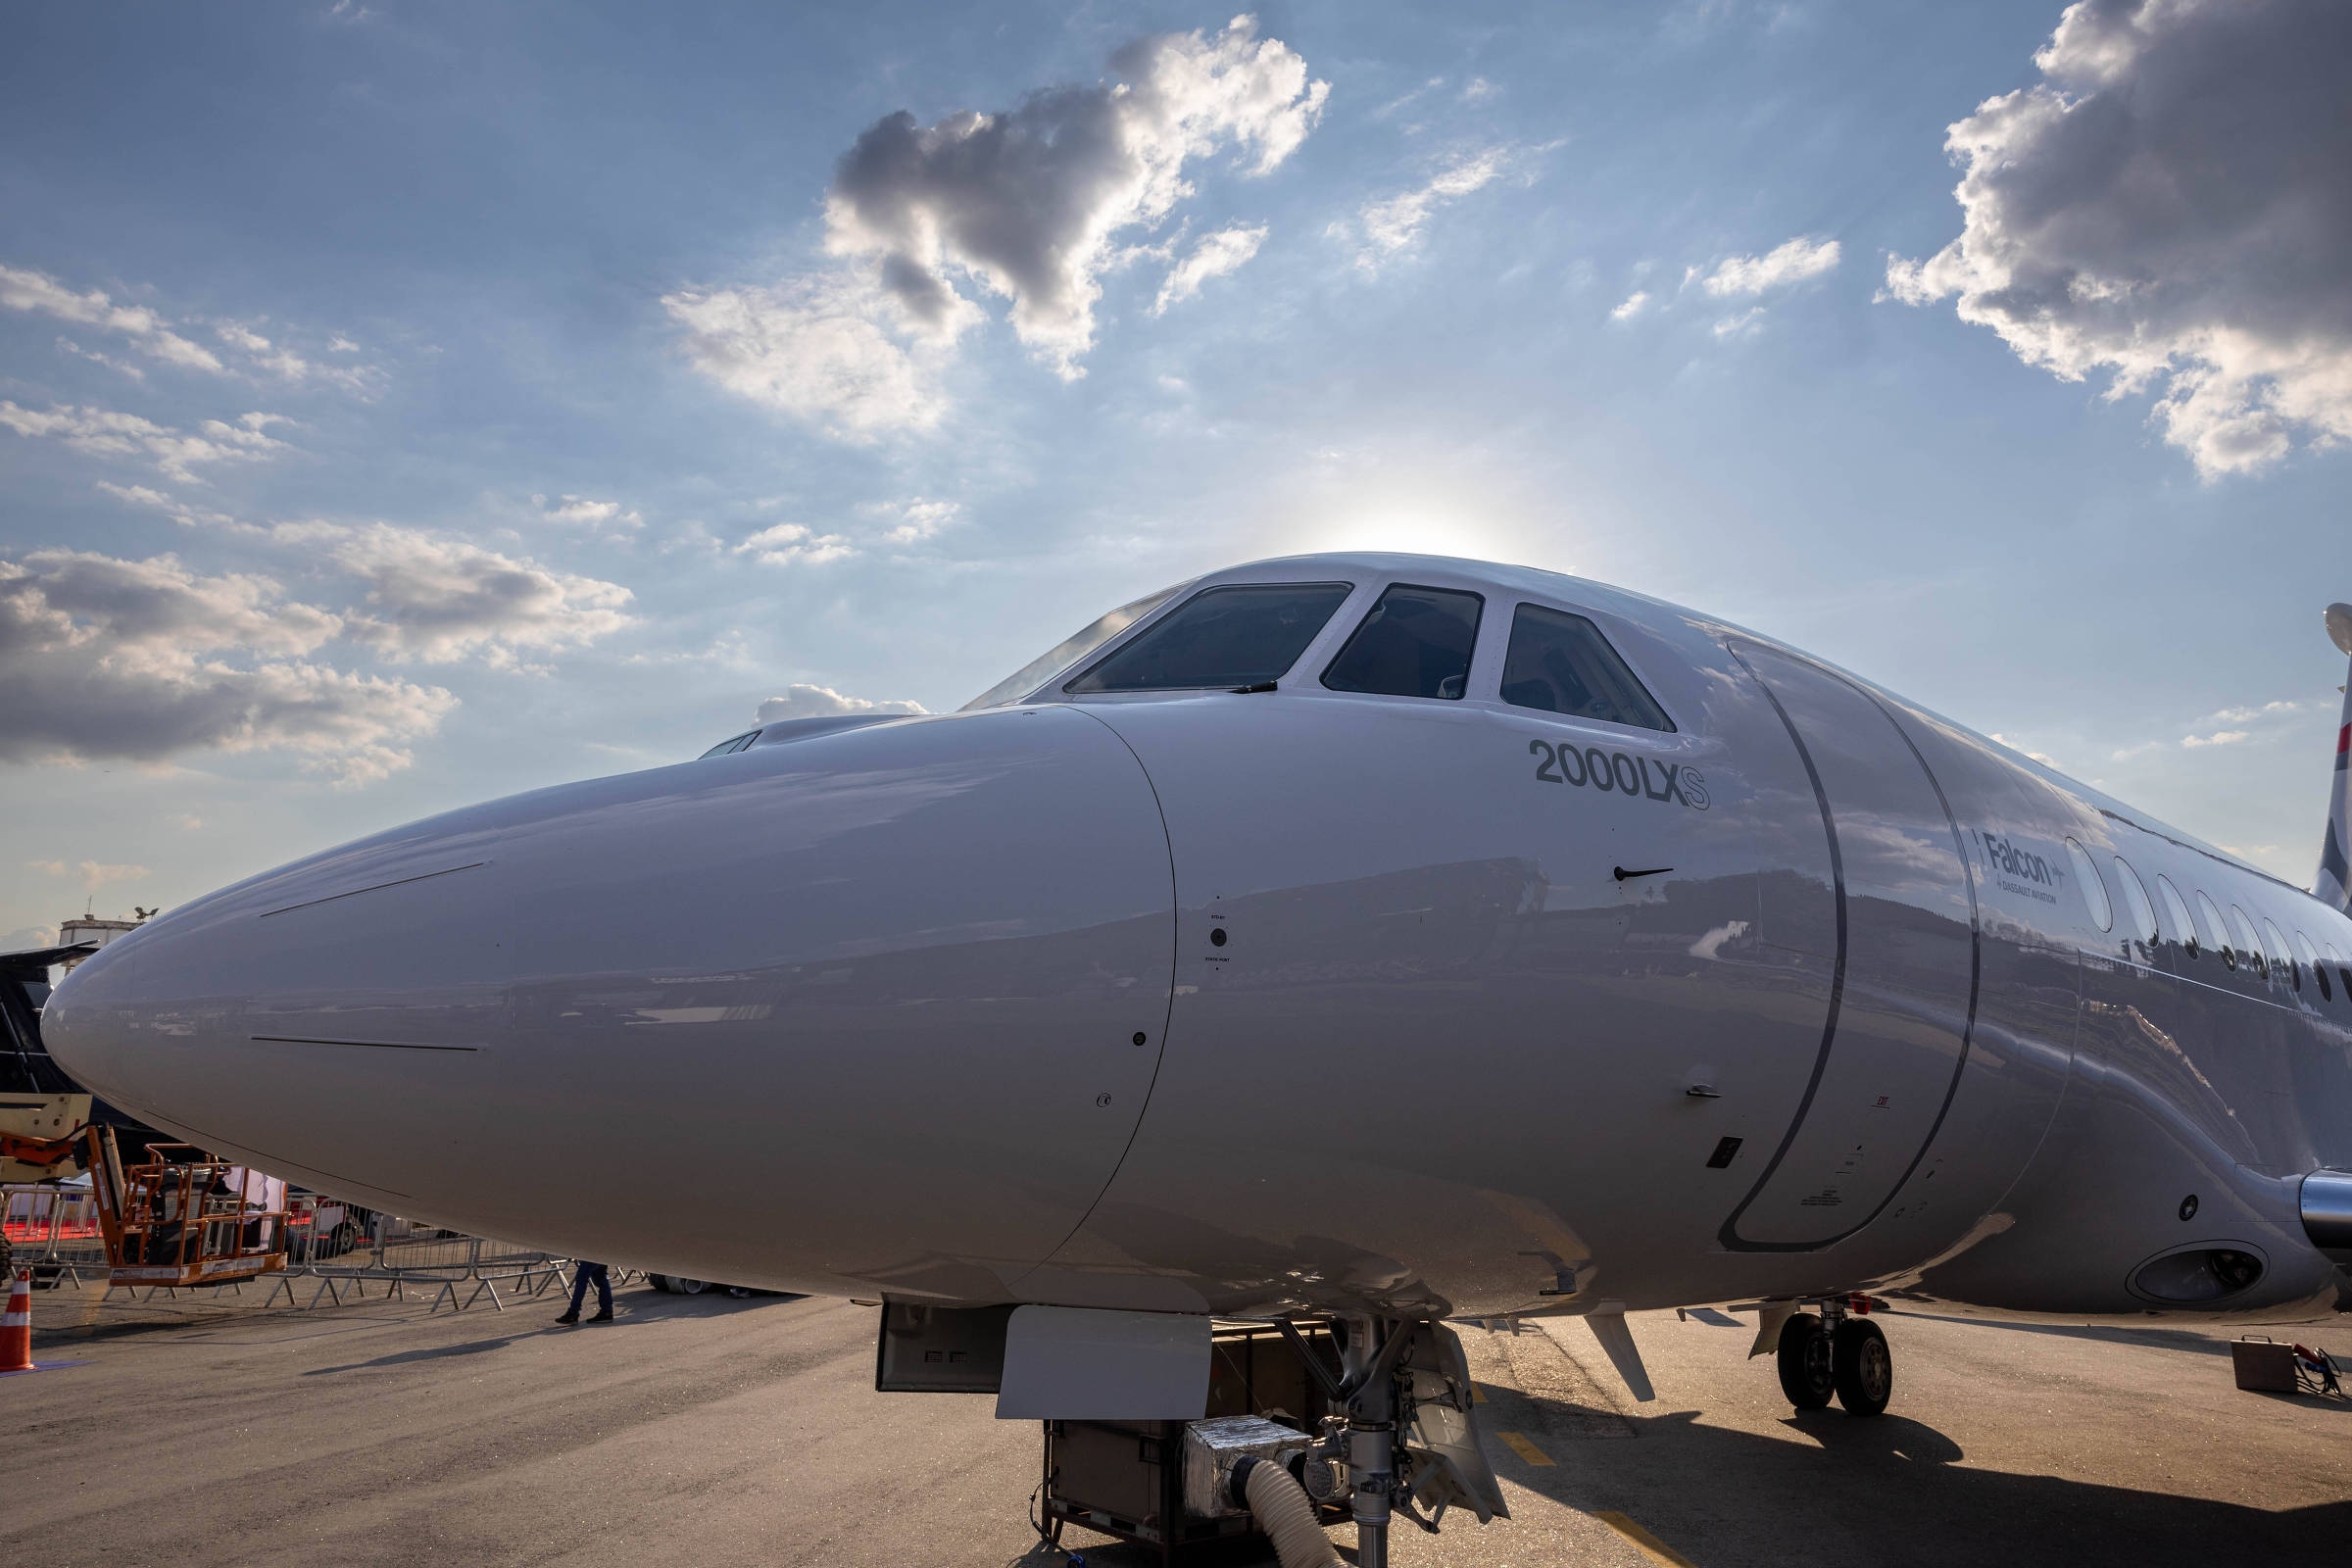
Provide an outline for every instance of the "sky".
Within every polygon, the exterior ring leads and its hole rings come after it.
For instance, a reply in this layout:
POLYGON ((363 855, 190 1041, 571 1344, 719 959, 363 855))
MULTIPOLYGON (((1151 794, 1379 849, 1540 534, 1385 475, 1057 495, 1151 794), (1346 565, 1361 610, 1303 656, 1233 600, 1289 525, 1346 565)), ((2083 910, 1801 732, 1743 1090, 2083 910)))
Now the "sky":
POLYGON ((342 840, 495 795, 690 758, 760 717, 884 708, 949 710, 1109 607, 1220 565, 1312 549, 1407 549, 1565 569, 1784 637, 2305 886, 2316 864, 2344 666, 2320 619, 2352 586, 2351 9, 2329 0, 1572 4, 996 5, 254 4, 16 5, 0 77, 0 946, 30 946, 71 914, 162 906, 342 840))

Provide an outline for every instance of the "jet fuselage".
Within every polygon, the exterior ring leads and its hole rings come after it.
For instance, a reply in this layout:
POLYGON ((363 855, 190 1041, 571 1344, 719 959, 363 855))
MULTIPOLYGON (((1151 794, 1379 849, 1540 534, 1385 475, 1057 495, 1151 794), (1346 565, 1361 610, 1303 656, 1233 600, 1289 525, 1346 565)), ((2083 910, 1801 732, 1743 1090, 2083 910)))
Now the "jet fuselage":
POLYGON ((1308 1308, 1416 1317, 1670 1305, 1864 1290, 2028 1312, 2266 1311, 2309 1300, 2336 1278, 2297 1217, 2300 1179, 2352 1161, 2352 924, 2340 912, 1891 694, 1727 623, 1572 577, 1429 558, 1342 555, 1263 563, 1201 579, 1103 645, 1114 649, 1208 587, 1338 583, 1345 599, 1271 689, 1067 693, 1064 668, 1006 706, 844 728, 455 811, 309 858, 180 907, 84 962, 49 1004, 52 1050, 86 1085, 154 1122, 298 1181, 392 1211, 668 1273, 824 1294, 1264 1315, 1308 1308), (1467 678, 1439 698, 1332 690, 1320 678, 1393 583, 1480 597, 1467 678), (1523 605, 1587 618, 1672 719, 1667 730, 1506 701, 1511 637, 1523 605))

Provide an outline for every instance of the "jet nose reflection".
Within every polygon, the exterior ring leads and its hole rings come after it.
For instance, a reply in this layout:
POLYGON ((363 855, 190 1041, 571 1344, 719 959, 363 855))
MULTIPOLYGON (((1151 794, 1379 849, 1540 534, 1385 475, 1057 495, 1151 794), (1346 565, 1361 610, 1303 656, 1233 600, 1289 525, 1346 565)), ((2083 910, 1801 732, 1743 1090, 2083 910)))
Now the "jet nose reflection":
POLYGON ((173 912, 81 966, 52 999, 53 1049, 93 1089, 198 1140, 333 1192, 471 1230, 615 1255, 614 1234, 633 1237, 630 1260, 751 1284, 818 1287, 886 1280, 907 1290, 972 1291, 1049 1254, 1097 1198, 1138 1123, 1168 1017, 1174 923, 1168 844, 1149 781, 1129 750, 1099 721, 1069 709, 1028 709, 895 723, 518 797, 426 822, 285 868, 173 912), (780 1207, 795 1217, 782 1236, 748 1223, 780 1207))
POLYGON ((87 1087, 153 1121, 206 1145, 383 1188, 374 1136, 434 1091, 421 1057, 447 1057, 439 1076, 458 1070, 453 1059, 490 1050, 512 958, 511 903, 492 849, 503 814, 495 808, 426 821, 297 862, 182 906, 114 944, 74 970, 48 1002, 43 1034, 56 1057, 87 1087))

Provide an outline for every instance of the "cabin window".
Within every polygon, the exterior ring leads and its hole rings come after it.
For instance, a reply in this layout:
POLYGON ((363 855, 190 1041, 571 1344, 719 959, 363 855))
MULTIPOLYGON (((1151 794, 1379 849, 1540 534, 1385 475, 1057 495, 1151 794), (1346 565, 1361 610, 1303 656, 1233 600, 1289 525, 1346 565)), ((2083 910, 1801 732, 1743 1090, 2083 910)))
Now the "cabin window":
POLYGON ((2328 972, 2311 941, 2300 929, 2294 933, 2295 950, 2302 963, 2313 975, 2323 1000, 2332 1001, 2332 988, 2328 972))
POLYGON ((2134 929, 2143 943, 2152 945, 2157 941, 2159 932, 2156 912, 2136 872, 2120 855, 2114 858, 2118 883, 2134 929))
POLYGON ((2195 894, 2199 929, 2207 947, 2211 948, 2228 967, 2234 969, 2238 963, 2228 939, 2219 909, 2207 894, 2200 889, 2195 894))
POLYGON ((2172 923, 2176 938, 2185 949, 2189 956, 2195 957, 2199 951, 2198 937, 2186 905, 2178 890, 2167 877, 2160 873, 2157 878, 2157 890, 2172 923))
POLYGON ((2066 848, 2092 921, 2100 931, 2110 931, 2113 921, 2113 909, 2105 885, 2095 864, 2082 845, 2070 837, 2065 840, 2066 848))
POLYGON ((1464 695, 1484 599, 1475 593, 1397 584, 1388 587, 1322 677, 1323 686, 1339 691, 1458 701, 1464 695))
POLYGON ((762 731, 756 729, 727 740, 706 752, 698 760, 727 755, 746 749, 758 738, 762 731))
POLYGON ((2352 1003, 2352 964, 2347 964, 2342 956, 2331 943, 2324 945, 2328 963, 2337 970, 2337 978, 2345 992, 2347 1001, 2352 1003))
POLYGON ((1239 584, 1205 589, 1063 687, 1064 692, 1076 694, 1244 687, 1268 684, 1287 672, 1353 589, 1348 583, 1301 583, 1298 584, 1239 584))
POLYGON ((2263 961, 2261 943, 2250 918, 2241 907, 2233 904, 2229 910, 2230 929, 2242 963, 2260 967, 2263 961))
POLYGON ((2265 950, 2269 957, 2274 976, 2286 976, 2296 991, 2302 990, 2302 974, 2283 933, 2273 921, 2266 917, 2260 922, 2265 950))
POLYGON ((1504 703, 1518 707, 1672 733, 1676 726, 1592 621, 1583 616, 1531 604, 1521 604, 1515 614, 1498 695, 1504 703))

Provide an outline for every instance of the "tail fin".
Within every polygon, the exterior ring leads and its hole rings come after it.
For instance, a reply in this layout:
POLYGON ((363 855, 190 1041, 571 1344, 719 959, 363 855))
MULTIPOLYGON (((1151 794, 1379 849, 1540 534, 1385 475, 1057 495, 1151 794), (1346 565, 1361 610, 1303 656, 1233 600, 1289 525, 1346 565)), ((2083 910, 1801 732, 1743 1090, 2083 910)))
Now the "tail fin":
MULTIPOLYGON (((2352 911, 2352 864, 2347 858, 2352 849, 2352 678, 2347 678, 2345 705, 2340 717, 2327 828, 2314 895, 2337 909, 2352 911)), ((2346 656, 2352 656, 2352 605, 2337 603, 2328 607, 2325 619, 2331 639, 2346 656)))

